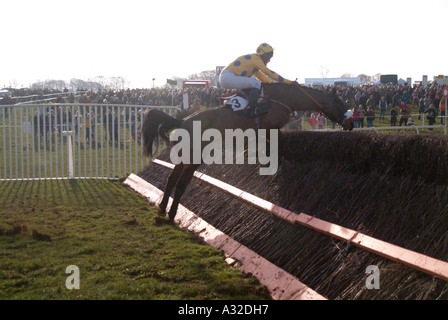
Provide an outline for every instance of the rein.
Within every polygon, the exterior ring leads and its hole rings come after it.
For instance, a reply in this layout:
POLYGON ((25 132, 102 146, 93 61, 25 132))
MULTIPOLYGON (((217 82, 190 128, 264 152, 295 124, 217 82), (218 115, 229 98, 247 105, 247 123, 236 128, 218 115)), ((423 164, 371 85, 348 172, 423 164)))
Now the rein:
POLYGON ((264 97, 262 97, 268 101, 276 103, 280 105, 288 110, 290 114, 293 113, 292 109, 287 105, 282 102, 281 102, 277 100, 275 100, 271 98, 264 97))
POLYGON ((310 98, 313 102, 317 104, 317 105, 320 109, 324 110, 324 109, 320 103, 315 99, 307 92, 306 91, 306 90, 302 88, 303 87, 299 85, 298 88, 310 98))

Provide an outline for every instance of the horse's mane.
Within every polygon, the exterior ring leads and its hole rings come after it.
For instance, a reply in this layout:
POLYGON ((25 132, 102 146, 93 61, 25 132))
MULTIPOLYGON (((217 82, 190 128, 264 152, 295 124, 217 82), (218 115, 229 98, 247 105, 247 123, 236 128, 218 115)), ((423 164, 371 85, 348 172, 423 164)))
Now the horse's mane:
MULTIPOLYGON (((306 90, 310 93, 326 93, 331 95, 334 92, 329 92, 325 90, 315 88, 307 86, 301 85, 300 86, 300 87, 306 90)), ((263 83, 263 86, 282 87, 282 86, 285 87, 291 86, 290 84, 282 83, 263 83)))

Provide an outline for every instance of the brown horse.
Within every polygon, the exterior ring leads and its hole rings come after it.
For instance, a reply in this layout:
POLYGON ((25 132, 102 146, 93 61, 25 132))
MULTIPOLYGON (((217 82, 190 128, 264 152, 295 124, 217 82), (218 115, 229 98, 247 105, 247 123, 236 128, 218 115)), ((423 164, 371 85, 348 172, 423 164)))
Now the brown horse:
MULTIPOLYGON (((270 102, 271 106, 268 112, 258 117, 259 123, 258 129, 280 129, 288 122, 290 114, 294 111, 305 110, 313 110, 320 111, 331 120, 341 125, 344 130, 353 130, 353 122, 346 117, 347 110, 343 103, 337 97, 334 92, 330 93, 306 87, 274 83, 276 84, 263 84, 263 100, 270 102)), ((256 129, 256 119, 240 115, 229 107, 222 106, 216 108, 199 111, 181 120, 172 117, 163 112, 154 109, 149 111, 145 117, 143 124, 144 151, 146 156, 151 156, 153 140, 159 135, 166 139, 169 131, 178 128, 186 129, 191 134, 193 130, 193 121, 200 121, 203 129, 212 128, 224 133, 225 129, 256 129)), ((175 186, 174 198, 169 213, 170 220, 174 220, 180 200, 195 171, 202 164, 195 164, 192 162, 176 164, 168 179, 160 206, 161 213, 165 214, 169 198, 175 186)))

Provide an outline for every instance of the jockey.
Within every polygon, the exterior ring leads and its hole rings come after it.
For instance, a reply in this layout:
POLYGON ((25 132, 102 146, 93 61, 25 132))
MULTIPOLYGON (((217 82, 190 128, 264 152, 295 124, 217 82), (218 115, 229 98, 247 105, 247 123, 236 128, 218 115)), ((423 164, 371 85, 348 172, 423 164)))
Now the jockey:
POLYGON ((268 43, 261 43, 257 49, 256 53, 244 55, 239 57, 225 68, 221 73, 219 81, 222 87, 226 89, 250 89, 249 97, 250 115, 252 117, 256 116, 257 112, 256 108, 260 94, 261 87, 261 83, 269 83, 273 82, 269 78, 281 83, 291 84, 295 82, 286 79, 266 67, 273 55, 273 49, 268 43))

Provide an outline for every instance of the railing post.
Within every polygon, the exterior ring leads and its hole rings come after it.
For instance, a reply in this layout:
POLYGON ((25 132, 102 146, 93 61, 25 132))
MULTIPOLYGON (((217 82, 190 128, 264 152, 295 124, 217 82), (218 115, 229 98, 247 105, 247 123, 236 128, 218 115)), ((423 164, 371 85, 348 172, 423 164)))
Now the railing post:
POLYGON ((75 132, 73 131, 62 131, 62 136, 66 136, 67 138, 67 155, 68 173, 68 177, 73 180, 75 171, 74 168, 74 158, 72 138, 75 134, 75 132))

